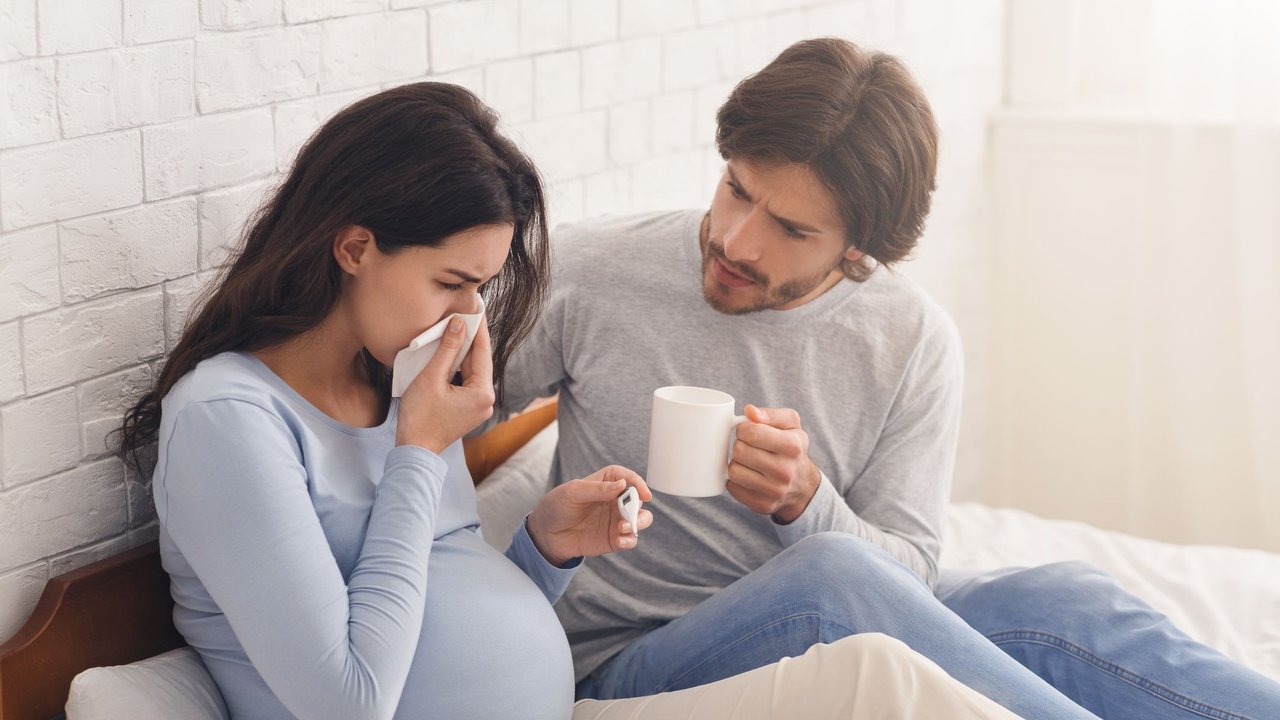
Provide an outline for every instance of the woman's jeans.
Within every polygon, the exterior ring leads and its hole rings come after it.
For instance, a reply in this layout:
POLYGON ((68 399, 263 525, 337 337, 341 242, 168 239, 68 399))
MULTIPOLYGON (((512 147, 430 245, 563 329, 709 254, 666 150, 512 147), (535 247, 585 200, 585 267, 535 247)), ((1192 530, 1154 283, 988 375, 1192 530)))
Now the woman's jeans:
POLYGON ((578 696, 605 699, 636 696, 701 685, 803 653, 811 644, 831 642, 854 632, 880 632, 897 638, 935 662, 956 679, 1026 718, 1280 718, 1280 685, 1184 635, 1163 616, 1123 590, 1110 577, 1089 565, 1073 562, 984 573, 943 573, 934 595, 917 575, 866 541, 841 533, 822 533, 802 540, 679 618, 635 641, 578 684, 578 696))

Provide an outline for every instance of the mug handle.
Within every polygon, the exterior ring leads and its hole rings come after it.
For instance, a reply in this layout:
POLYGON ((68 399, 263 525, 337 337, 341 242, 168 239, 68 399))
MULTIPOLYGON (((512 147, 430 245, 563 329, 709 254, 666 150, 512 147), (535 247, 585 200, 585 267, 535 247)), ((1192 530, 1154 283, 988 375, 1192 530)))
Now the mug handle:
POLYGON ((747 422, 750 420, 744 415, 736 415, 732 418, 729 430, 730 432, 730 440, 728 444, 728 449, 726 461, 726 469, 725 474, 727 482, 728 476, 728 466, 732 460, 732 450, 737 426, 743 422, 747 422))

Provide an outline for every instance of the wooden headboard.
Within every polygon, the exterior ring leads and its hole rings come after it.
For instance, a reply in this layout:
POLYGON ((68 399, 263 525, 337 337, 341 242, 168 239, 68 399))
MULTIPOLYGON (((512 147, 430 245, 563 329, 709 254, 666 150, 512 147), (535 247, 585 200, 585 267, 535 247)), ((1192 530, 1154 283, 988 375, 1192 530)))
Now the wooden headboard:
MULTIPOLYGON (((158 545, 155 541, 50 579, 30 618, 12 639, 0 645, 0 720, 47 720, 62 713, 73 677, 89 667, 126 664, 184 645, 183 639, 173 627, 169 580, 161 565, 158 545)), ((534 407, 463 443, 467 462, 476 484, 555 419, 557 407, 554 401, 534 407)))

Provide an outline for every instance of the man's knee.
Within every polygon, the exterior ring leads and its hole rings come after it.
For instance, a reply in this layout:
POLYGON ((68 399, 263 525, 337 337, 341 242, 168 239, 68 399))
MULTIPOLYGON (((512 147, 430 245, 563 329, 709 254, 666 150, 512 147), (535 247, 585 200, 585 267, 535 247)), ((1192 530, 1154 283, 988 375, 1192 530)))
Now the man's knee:
POLYGON ((976 629, 985 634, 1010 630, 1025 630, 1062 628, 1079 620, 1092 621, 1108 612, 1121 597, 1129 598, 1112 577, 1093 565, 1078 561, 1065 561, 1027 568, 1012 568, 977 576, 963 583, 959 589, 943 599, 945 603, 960 614, 976 629))
POLYGON ((1023 600, 1029 605, 1046 607, 1069 603, 1076 607, 1085 607, 1120 590, 1114 579, 1099 568, 1083 561, 1063 561, 1030 568, 1019 569, 997 579, 993 584, 993 588, 1023 600))
POLYGON ((797 607, 802 606, 831 621, 849 623, 866 612, 863 606, 868 604, 880 606, 906 594, 928 592, 924 585, 906 568, 892 559, 885 551, 864 540, 845 533, 825 532, 803 538, 776 559, 786 563, 781 575, 777 580, 788 588, 788 597, 797 607))
POLYGON ((807 569, 809 575, 824 576, 828 579, 878 573, 890 570, 894 562, 885 551, 869 542, 846 533, 832 532, 822 532, 807 537, 795 543, 782 554, 793 562, 807 569))

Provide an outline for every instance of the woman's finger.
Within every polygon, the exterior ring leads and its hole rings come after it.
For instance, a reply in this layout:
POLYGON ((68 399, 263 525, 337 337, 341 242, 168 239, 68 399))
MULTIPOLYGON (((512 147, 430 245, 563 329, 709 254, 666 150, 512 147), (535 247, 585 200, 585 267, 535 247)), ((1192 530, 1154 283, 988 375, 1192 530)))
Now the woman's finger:
MULTIPOLYGON (((640 499, 644 502, 652 501, 652 494, 643 478, 637 473, 620 465, 610 465, 592 474, 589 478, 615 482, 622 479, 627 484, 635 486, 640 499)), ((621 489, 625 489, 625 485, 621 489)))
POLYGON ((488 328, 487 315, 482 315, 474 340, 462 366, 464 384, 470 386, 475 383, 492 385, 492 346, 488 328))
POLYGON ((617 526, 621 534, 638 534, 638 531, 648 528, 653 523, 653 515, 650 511, 642 509, 637 516, 637 521, 638 528, 632 528, 631 523, 624 519, 618 521, 617 526))
POLYGON ((609 481, 592 479, 594 475, 585 479, 572 480, 564 484, 569 497, 572 501, 580 503, 595 503, 615 500, 626 487, 626 483, 618 480, 609 481))
POLYGON ((636 488, 641 501, 646 502, 651 501, 653 496, 644 479, 637 474, 633 473, 631 478, 627 482, 636 488))
POLYGON ((465 322, 460 318, 454 317, 448 323, 435 352, 420 375, 426 375, 436 382, 449 383, 453 375, 452 368, 463 342, 465 331, 465 322))

